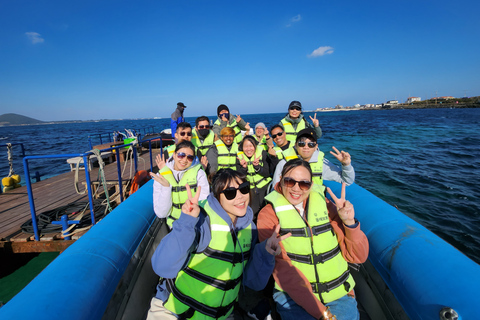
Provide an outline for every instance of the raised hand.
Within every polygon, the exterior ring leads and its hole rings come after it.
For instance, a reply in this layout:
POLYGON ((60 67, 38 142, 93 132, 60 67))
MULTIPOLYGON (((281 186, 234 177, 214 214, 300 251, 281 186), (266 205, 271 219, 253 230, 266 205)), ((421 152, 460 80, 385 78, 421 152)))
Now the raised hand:
POLYGON ((313 118, 310 116, 309 116, 314 126, 314 127, 318 127, 319 125, 319 121, 316 117, 316 113, 315 113, 313 118))
POLYGON ((155 160, 158 168, 159 170, 163 169, 163 168, 166 164, 165 160, 163 156, 163 152, 159 152, 161 153, 157 155, 155 160))
POLYGON ((262 158, 260 154, 259 158, 256 157, 256 153, 254 154, 254 158, 252 162, 252 163, 254 166, 258 166, 261 159, 262 158))
POLYGON ((190 186, 187 184, 185 185, 188 197, 186 201, 183 205, 181 211, 184 213, 196 218, 197 217, 198 217, 200 212, 200 208, 198 205, 198 201, 200 194, 201 188, 199 185, 195 196, 192 196, 192 192, 190 186))
POLYGON ((250 134, 250 130, 251 128, 249 122, 247 122, 245 126, 246 134, 246 135, 250 134))
POLYGON ((352 204, 346 199, 346 184, 342 182, 341 199, 337 198, 330 188, 327 187, 327 191, 330 195, 334 202, 337 208, 338 214, 341 219, 345 225, 351 225, 355 224, 355 218, 354 208, 352 204))
POLYGON ((244 157, 241 158, 237 156, 237 160, 238 159, 241 166, 245 168, 247 168, 247 163, 244 159, 244 157))
POLYGON ((222 114, 221 116, 221 120, 224 121, 228 122, 229 119, 227 118, 228 117, 222 114))
POLYGON ((341 152, 333 146, 331 147, 334 149, 335 153, 331 151, 330 152, 333 156, 339 160, 343 166, 346 166, 351 164, 351 157, 349 153, 342 150, 341 152))
POLYGON ((166 187, 170 187, 170 183, 160 174, 161 175, 158 175, 152 172, 149 173, 153 180, 159 183, 163 186, 166 187))
POLYGON ((208 160, 206 156, 202 156, 200 162, 201 160, 201 163, 205 170, 207 168, 208 164, 208 160))
POLYGON ((279 237, 278 235, 280 230, 280 224, 278 224, 275 229, 270 238, 267 239, 266 244, 266 251, 271 254, 274 255, 279 255, 281 252, 281 248, 279 244, 281 241, 286 239, 291 236, 291 232, 279 237))
POLYGON ((278 158, 278 157, 275 151, 273 146, 272 145, 268 145, 268 152, 269 154, 278 158))
POLYGON ((242 119, 240 115, 236 115, 236 122, 239 123, 242 119))

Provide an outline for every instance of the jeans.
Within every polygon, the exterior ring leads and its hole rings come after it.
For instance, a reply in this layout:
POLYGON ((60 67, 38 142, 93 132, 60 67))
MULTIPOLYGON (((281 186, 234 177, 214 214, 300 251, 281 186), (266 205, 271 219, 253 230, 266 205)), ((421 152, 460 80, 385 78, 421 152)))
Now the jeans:
MULTIPOLYGON (((278 312, 283 320, 312 320, 316 319, 308 313, 291 299, 286 292, 274 290, 273 298, 276 303, 277 312, 278 312)), ((331 313, 336 316, 337 320, 359 320, 360 316, 357 307, 357 303, 354 297, 346 295, 345 296, 334 301, 327 303, 326 306, 330 308, 331 313)))

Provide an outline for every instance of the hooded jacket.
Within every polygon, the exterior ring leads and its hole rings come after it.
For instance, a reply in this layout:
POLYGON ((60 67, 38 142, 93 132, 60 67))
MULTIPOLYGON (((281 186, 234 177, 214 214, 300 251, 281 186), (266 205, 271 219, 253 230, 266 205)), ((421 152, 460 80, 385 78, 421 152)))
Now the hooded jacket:
MULTIPOLYGON (((305 121, 305 127, 313 128, 314 129, 318 139, 321 138, 322 134, 322 130, 320 126, 320 125, 317 127, 315 127, 305 119, 303 114, 300 114, 298 118, 296 119, 292 119, 288 113, 283 119, 291 123, 293 128, 296 129, 298 125, 301 121, 305 121)), ((283 129, 283 125, 280 121, 279 123, 282 127, 283 129)))

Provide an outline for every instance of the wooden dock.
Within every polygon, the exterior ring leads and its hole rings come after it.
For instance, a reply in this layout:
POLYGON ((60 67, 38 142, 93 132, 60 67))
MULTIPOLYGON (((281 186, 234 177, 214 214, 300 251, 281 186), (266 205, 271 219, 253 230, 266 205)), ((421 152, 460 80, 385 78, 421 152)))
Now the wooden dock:
MULTIPOLYGON (((26 185, 22 187, 0 194, 0 249, 15 252, 33 252, 62 251, 87 231, 72 236, 72 240, 63 240, 61 233, 41 235, 41 241, 34 241, 34 233, 26 233, 21 230, 21 226, 31 218, 31 213, 28 194, 26 185)), ((87 193, 81 195, 76 192, 75 185, 75 172, 72 171, 32 184, 33 196, 37 215, 78 201, 89 202, 87 193)), ((113 162, 105 166, 104 170, 106 179, 111 187, 120 190, 118 183, 117 163, 113 162)), ((150 160, 148 151, 139 155, 137 169, 150 171, 150 160)), ((122 178, 124 184, 132 179, 134 174, 133 159, 127 161, 122 178), (130 176, 130 163, 132 163, 132 176, 130 176)), ((85 170, 80 170, 78 174, 78 191, 86 190, 85 175, 85 170)), ((92 182, 92 190, 98 188, 97 180, 99 168, 94 166, 90 172, 90 178, 92 182)), ((152 155, 153 167, 156 168, 154 157, 160 152, 160 149, 152 149, 152 155)), ((126 162, 120 161, 122 171, 126 162)), ((91 215, 88 207, 86 214, 91 215)), ((65 162, 66 169, 69 164, 65 162)), ((99 189, 103 192, 103 187, 99 189)))

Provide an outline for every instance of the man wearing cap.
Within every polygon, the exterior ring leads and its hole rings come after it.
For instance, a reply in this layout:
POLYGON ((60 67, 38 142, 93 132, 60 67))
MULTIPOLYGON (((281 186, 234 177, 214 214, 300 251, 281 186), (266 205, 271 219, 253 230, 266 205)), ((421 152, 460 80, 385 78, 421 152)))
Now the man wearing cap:
POLYGON ((218 118, 215 122, 213 126, 212 130, 215 134, 215 140, 218 140, 220 136, 220 132, 223 128, 227 127, 231 127, 235 131, 235 135, 234 142, 240 143, 242 139, 241 130, 243 130, 249 133, 250 129, 249 123, 246 123, 238 114, 235 118, 229 111, 229 109, 226 105, 222 104, 217 107, 217 114, 218 118))
POLYGON ((184 122, 183 112, 186 107, 182 102, 179 102, 178 101, 176 110, 171 114, 171 131, 172 137, 173 137, 177 130, 176 130, 179 123, 184 122))
POLYGON ((298 101, 292 101, 289 106, 288 110, 288 114, 279 122, 284 128, 286 135, 287 140, 294 142, 298 133, 302 130, 306 128, 313 128, 315 131, 318 138, 322 137, 322 131, 319 125, 319 121, 316 117, 316 112, 313 118, 310 116, 313 125, 307 122, 302 113, 302 104, 298 101))
POLYGON ((268 130, 263 122, 260 122, 255 125, 255 129, 254 134, 253 136, 258 143, 258 146, 262 147, 265 151, 268 151, 269 147, 273 147, 273 143, 268 131, 268 130))
POLYGON ((294 148, 290 148, 284 151, 285 158, 278 163, 274 173, 272 185, 275 186, 278 181, 279 183, 281 173, 286 162, 292 159, 300 158, 310 163, 313 175, 312 180, 316 185, 323 186, 323 180, 335 181, 340 183, 344 182, 348 185, 352 184, 355 179, 355 172, 351 164, 351 158, 348 152, 343 151, 339 151, 334 147, 332 147, 335 152, 329 151, 333 156, 339 160, 342 165, 340 168, 324 158, 324 153, 318 150, 316 131, 312 128, 308 128, 300 131, 297 136, 294 148))

